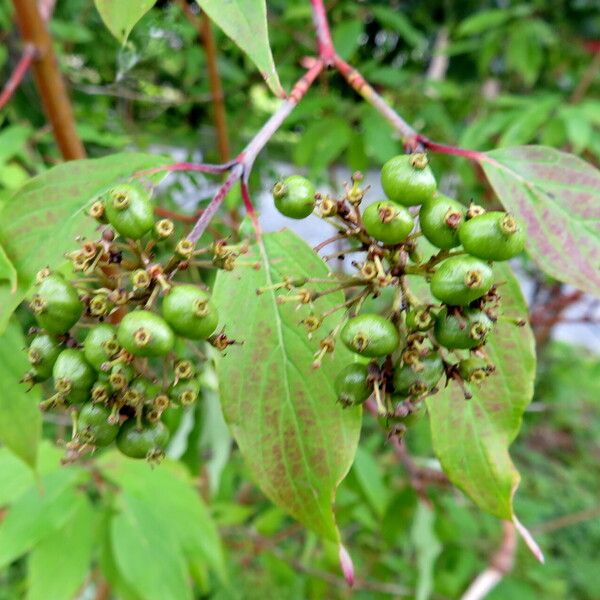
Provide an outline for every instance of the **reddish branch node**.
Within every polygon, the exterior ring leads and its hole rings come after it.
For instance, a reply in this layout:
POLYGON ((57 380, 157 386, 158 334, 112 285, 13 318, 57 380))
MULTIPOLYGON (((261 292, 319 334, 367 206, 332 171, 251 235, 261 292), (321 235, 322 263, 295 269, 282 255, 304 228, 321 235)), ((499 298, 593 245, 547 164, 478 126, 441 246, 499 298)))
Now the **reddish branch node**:
POLYGON ((352 88, 383 115, 403 138, 407 150, 412 151, 427 149, 436 152, 464 157, 477 161, 486 160, 485 154, 479 152, 436 143, 416 132, 375 90, 358 71, 337 55, 332 40, 325 6, 322 0, 311 0, 319 54, 318 58, 306 58, 301 63, 308 69, 303 77, 295 84, 289 95, 242 152, 232 161, 221 165, 178 163, 135 174, 139 176, 164 171, 196 171, 210 173, 229 172, 229 176, 218 190, 207 207, 200 215, 188 237, 194 244, 200 238, 232 187, 239 179, 241 187, 242 200, 258 237, 260 236, 260 226, 250 198, 248 182, 251 169, 259 153, 310 88, 316 79, 325 68, 336 68, 352 88))

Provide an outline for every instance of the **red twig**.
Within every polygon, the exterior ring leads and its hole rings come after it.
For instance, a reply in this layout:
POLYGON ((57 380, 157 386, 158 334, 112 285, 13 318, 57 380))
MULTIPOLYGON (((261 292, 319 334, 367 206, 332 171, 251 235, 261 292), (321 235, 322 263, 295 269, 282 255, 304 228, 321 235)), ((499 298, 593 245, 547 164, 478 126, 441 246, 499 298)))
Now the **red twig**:
POLYGON ((36 52, 35 47, 31 44, 27 44, 24 48, 22 55, 5 84, 0 95, 0 111, 6 105, 20 84, 29 68, 35 56, 36 52))
POLYGON ((486 597, 489 593, 513 568, 517 542, 516 530, 512 522, 508 521, 503 521, 503 537, 502 542, 497 552, 493 555, 487 568, 475 578, 460 600, 481 600, 486 597))
POLYGON ((171 171, 188 170, 212 173, 230 172, 228 177, 199 218, 188 237, 194 244, 199 239, 235 182, 240 179, 243 201, 259 236, 258 221, 251 202, 248 190, 248 180, 251 169, 258 154, 298 103, 325 67, 335 67, 347 81, 349 85, 387 119, 400 134, 408 150, 428 149, 434 152, 464 157, 479 162, 489 160, 484 153, 437 143, 418 133, 384 100, 357 70, 337 55, 332 40, 325 6, 323 0, 311 0, 312 10, 318 45, 319 59, 308 59, 308 72, 297 82, 289 95, 242 152, 231 162, 219 165, 179 163, 142 172, 136 175, 150 174, 161 171, 171 171))
POLYGON ((327 67, 334 65, 336 54, 332 39, 326 10, 323 0, 311 0, 313 19, 317 37, 319 56, 327 67))

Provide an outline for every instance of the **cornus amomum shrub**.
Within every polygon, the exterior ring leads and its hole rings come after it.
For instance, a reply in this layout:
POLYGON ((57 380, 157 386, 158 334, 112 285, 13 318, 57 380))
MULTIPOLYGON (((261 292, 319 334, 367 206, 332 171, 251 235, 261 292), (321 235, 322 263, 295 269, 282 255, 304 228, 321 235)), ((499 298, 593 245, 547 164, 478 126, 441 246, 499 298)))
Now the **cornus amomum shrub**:
MULTIPOLYGON (((483 153, 435 142, 412 128, 334 48, 322 0, 311 0, 319 52, 301 62, 307 71, 287 93, 281 88, 268 43, 265 2, 198 0, 201 7, 253 60, 280 103, 236 159, 220 164, 175 163, 156 154, 122 153, 95 159, 81 158, 69 126, 54 131, 66 158, 74 158, 30 179, 4 203, 0 215, 0 325, 3 330, 1 371, 10 392, 0 401, 0 441, 35 470, 48 490, 42 501, 33 486, 24 504, 15 503, 0 530, 0 566, 41 545, 37 524, 20 526, 31 515, 50 515, 54 534, 67 526, 90 533, 93 514, 101 514, 101 558, 84 544, 82 564, 64 587, 74 594, 92 563, 124 598, 191 598, 190 577, 201 587, 207 578, 194 557, 225 582, 226 570, 217 530, 188 473, 165 455, 176 456, 177 440, 198 417, 209 374, 216 375, 222 412, 254 482, 272 502, 337 549, 346 579, 353 582, 353 565, 335 521, 335 491, 354 462, 363 421, 379 426, 382 442, 402 451, 405 435, 418 420, 429 420, 433 447, 447 479, 485 511, 503 520, 508 531, 518 530, 538 559, 543 555, 512 509, 520 477, 508 453, 533 392, 535 353, 525 300, 508 261, 525 253, 551 277, 594 295, 600 294, 600 173, 583 160, 547 146, 516 146, 483 153), (380 171, 381 197, 370 189, 369 176, 354 172, 341 193, 330 193, 302 173, 264 182, 279 213, 296 220, 315 215, 332 226, 332 235, 312 247, 288 229, 264 234, 249 193, 249 176, 257 156, 315 82, 333 70, 389 121, 389 135, 402 138, 405 152, 388 160, 380 171), (183 219, 162 201, 159 183, 175 171, 203 172, 221 179, 212 201, 191 219, 183 219), (444 175, 439 153, 476 163, 496 202, 446 195, 437 185, 444 175), (220 211, 229 192, 238 185, 249 218, 233 227, 220 211), (43 420, 71 429, 59 438, 62 468, 45 443, 39 451, 43 420), (52 454, 56 468, 48 473, 37 455, 52 454), (141 561, 132 550, 147 552, 141 561)), ((108 28, 122 41, 153 3, 97 3, 108 28)), ((35 32, 45 31, 42 16, 28 2, 15 2, 26 46, 36 48, 35 32)), ((53 108, 68 99, 53 85, 46 111, 57 129, 53 108)), ((55 76, 44 54, 33 62, 39 80, 55 76)))

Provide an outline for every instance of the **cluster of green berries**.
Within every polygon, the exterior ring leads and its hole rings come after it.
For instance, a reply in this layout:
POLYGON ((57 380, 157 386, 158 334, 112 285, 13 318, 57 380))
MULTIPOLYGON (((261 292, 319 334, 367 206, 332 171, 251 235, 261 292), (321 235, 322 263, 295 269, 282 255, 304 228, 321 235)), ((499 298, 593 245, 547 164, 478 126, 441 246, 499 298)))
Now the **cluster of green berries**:
MULTIPOLYGON (((351 245, 324 259, 342 258, 351 253, 364 255, 364 260, 352 262, 357 273, 337 275, 332 292, 344 288, 349 296, 343 307, 347 317, 322 340, 314 366, 319 366, 323 356, 334 349, 336 336, 352 351, 361 357, 340 372, 334 384, 340 401, 345 406, 361 404, 372 396, 380 414, 393 423, 406 425, 420 413, 423 399, 453 379, 462 387, 466 398, 470 398, 469 385, 478 383, 495 370, 485 351, 485 344, 499 316, 500 296, 493 277, 492 262, 511 259, 524 249, 525 231, 512 215, 499 211, 488 211, 472 203, 467 206, 438 192, 436 181, 424 153, 395 156, 385 164, 381 172, 381 183, 387 199, 375 202, 360 211, 366 188, 361 188, 362 174, 355 174, 343 197, 338 199, 316 193, 313 185, 303 177, 295 175, 278 182, 273 189, 275 204, 285 216, 303 219, 316 209, 318 214, 336 227, 337 235, 330 241, 347 242, 351 245), (361 311, 366 298, 379 296, 388 286, 395 290, 393 304, 385 315, 361 311), (408 276, 420 276, 428 283, 430 294, 438 303, 419 299, 410 289, 408 276), (438 250, 426 260, 421 257, 419 242, 421 235, 438 250)), ((305 280, 294 286, 288 278, 287 290, 296 289, 296 293, 279 299, 311 305, 313 312, 303 321, 311 334, 320 327, 324 319, 317 311, 319 298, 328 293, 310 291, 305 280)))
POLYGON ((80 248, 68 255, 73 273, 70 277, 48 269, 40 271, 29 305, 37 323, 31 332, 28 354, 31 367, 24 379, 29 385, 53 383, 53 394, 42 402, 41 409, 68 408, 73 416, 73 436, 67 447, 76 456, 87 450, 115 443, 122 453, 133 458, 160 459, 172 433, 181 419, 182 409, 195 403, 201 391, 195 364, 190 358, 201 353, 195 345, 205 340, 221 350, 231 343, 223 332, 217 332, 219 316, 208 292, 197 284, 174 281, 175 275, 189 273, 206 264, 196 258, 203 253, 212 254, 211 265, 229 269, 243 248, 229 246, 222 240, 205 249, 196 250, 187 238, 176 240, 176 226, 167 219, 156 220, 149 192, 142 184, 135 182, 116 186, 96 200, 89 213, 98 223, 99 238, 95 240, 79 240, 80 248))

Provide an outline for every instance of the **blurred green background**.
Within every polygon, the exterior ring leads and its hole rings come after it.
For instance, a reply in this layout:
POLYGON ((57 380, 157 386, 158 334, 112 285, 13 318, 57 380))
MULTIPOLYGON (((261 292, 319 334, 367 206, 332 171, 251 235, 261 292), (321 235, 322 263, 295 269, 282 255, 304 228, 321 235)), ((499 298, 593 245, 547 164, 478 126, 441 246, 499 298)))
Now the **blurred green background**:
MULTIPOLYGON (((401 2, 334 0, 328 2, 336 46, 410 123, 434 140, 482 150, 515 144, 542 143, 576 153, 597 166, 600 160, 600 9, 597 0, 480 1, 401 2)), ((443 486, 427 486, 428 503, 419 498, 377 424, 366 418, 356 464, 338 492, 337 516, 357 571, 357 588, 350 592, 338 572, 337 553, 271 506, 253 484, 221 421, 208 373, 204 407, 198 410, 178 452, 194 479, 211 484, 205 495, 226 547, 234 592, 210 578, 196 588, 196 598, 265 600, 418 598, 458 599, 500 544, 502 524, 478 511, 461 493, 443 486)), ((539 364, 536 393, 512 452, 523 479, 516 497, 516 511, 546 552, 546 566, 539 565, 520 543, 514 571, 489 595, 489 599, 599 599, 598 557, 600 553, 600 334, 597 308, 591 301, 564 313, 550 306, 553 298, 569 292, 523 260, 516 267, 526 277, 538 342, 539 364), (577 321, 573 325, 554 334, 561 321, 577 321)), ((63 70, 71 89, 79 132, 91 157, 131 148, 171 154, 181 160, 219 162, 205 54, 194 27, 177 2, 161 1, 142 19, 123 48, 105 28, 91 1, 59 0, 50 26, 63 70)), ((270 186, 281 167, 305 170, 322 186, 340 187, 342 180, 336 166, 370 171, 403 149, 385 121, 334 74, 321 77, 261 155, 250 182, 255 193, 270 186)), ((32 80, 28 77, 0 116, 0 203, 31 176, 61 160, 44 119, 32 80)), ((230 146, 236 154, 278 105, 247 58, 215 28, 230 146)), ((270 37, 276 64, 285 89, 302 75, 299 59, 315 52, 309 3, 305 0, 268 0, 270 37)), ((495 202, 476 169, 464 160, 436 156, 432 163, 444 189, 465 201, 495 202)), ((163 191, 165 206, 185 197, 187 211, 209 200, 215 184, 203 176, 188 174, 172 179, 163 191)), ((0 81, 5 81, 21 51, 9 1, 0 0, 0 81)), ((28 590, 26 556, 0 570, 0 600, 25 598, 28 590)), ((409 431, 406 446, 417 465, 438 468, 432 453, 426 419, 409 431)), ((10 489, 23 470, 0 448, 0 483, 10 489)), ((91 576, 79 597, 102 600, 99 582, 91 576)), ((65 435, 55 423, 45 424, 49 439, 65 435)), ((238 207, 238 194, 231 193, 228 208, 238 207)), ((56 456, 47 448, 48 461, 56 464, 56 456)))

